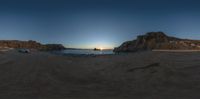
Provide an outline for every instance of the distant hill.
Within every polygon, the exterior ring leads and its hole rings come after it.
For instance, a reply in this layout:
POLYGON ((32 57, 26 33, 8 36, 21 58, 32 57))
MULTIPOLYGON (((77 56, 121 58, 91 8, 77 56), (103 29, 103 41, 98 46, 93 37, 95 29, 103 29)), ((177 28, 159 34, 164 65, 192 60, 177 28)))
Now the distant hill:
POLYGON ((132 52, 146 50, 178 50, 200 50, 200 40, 196 40, 182 39, 174 37, 168 36, 165 33, 161 32, 150 32, 143 35, 138 36, 136 40, 129 41, 125 42, 120 46, 114 49, 114 52, 132 52))
POLYGON ((30 40, 28 41, 11 40, 0 40, 0 48, 21 48, 34 49, 46 51, 51 50, 60 50, 67 49, 61 44, 42 44, 38 42, 30 40))

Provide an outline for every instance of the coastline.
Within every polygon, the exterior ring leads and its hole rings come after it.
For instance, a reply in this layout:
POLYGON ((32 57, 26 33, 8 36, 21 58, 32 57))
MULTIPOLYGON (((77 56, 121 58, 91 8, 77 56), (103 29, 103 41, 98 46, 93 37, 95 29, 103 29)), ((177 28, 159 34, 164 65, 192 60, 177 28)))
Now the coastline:
POLYGON ((163 49, 165 50, 163 50, 155 49, 151 51, 158 52, 200 52, 200 50, 169 50, 165 49, 167 50, 163 49))

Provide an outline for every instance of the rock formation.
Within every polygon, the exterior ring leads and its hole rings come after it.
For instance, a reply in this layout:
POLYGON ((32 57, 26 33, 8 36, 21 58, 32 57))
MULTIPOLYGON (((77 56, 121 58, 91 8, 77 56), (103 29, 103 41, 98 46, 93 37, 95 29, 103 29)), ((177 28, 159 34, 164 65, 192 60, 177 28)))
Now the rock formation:
POLYGON ((146 34, 138 36, 136 40, 130 41, 128 41, 124 43, 120 46, 114 49, 114 52, 130 52, 146 50, 155 50, 153 49, 160 50, 200 50, 200 40, 196 40, 182 39, 174 37, 167 36, 165 33, 161 32, 150 32, 146 34))
POLYGON ((67 49, 61 44, 46 44, 45 46, 44 44, 42 50, 48 51, 55 50, 62 50, 67 49))
POLYGON ((52 50, 62 50, 66 48, 62 45, 60 44, 47 44, 45 45, 35 41, 29 40, 30 41, 25 41, 11 40, 0 40, 0 48, 25 48, 30 49, 45 50, 49 50, 47 51, 52 50))
POLYGON ((35 41, 30 41, 32 40, 28 41, 24 41, 12 40, 1 40, 0 43, 0 47, 16 48, 27 48, 34 49, 38 49, 43 45, 35 41))
POLYGON ((92 50, 96 51, 100 51, 102 49, 95 48, 92 50))

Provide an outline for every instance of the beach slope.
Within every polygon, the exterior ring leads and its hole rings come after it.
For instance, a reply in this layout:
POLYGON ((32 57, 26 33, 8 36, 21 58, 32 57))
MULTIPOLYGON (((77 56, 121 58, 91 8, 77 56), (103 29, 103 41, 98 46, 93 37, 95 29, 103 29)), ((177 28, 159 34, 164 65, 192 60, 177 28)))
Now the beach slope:
POLYGON ((115 55, 88 56, 84 57, 79 56, 60 56, 42 52, 33 52, 29 54, 25 54, 14 51, 10 51, 6 52, 0 52, 0 98, 3 99, 198 99, 200 90, 200 52, 181 53, 173 52, 150 52, 152 51, 115 55))

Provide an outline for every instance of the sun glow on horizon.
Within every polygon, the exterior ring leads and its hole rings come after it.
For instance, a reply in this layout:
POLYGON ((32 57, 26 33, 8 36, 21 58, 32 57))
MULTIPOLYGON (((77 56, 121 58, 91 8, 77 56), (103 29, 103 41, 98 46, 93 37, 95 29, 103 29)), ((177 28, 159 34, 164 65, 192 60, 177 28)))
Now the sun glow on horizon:
POLYGON ((92 49, 96 48, 100 50, 103 50, 112 49, 116 46, 118 46, 116 44, 102 43, 104 44, 100 43, 84 43, 84 44, 70 45, 66 46, 70 48, 75 48, 88 49, 92 49))

